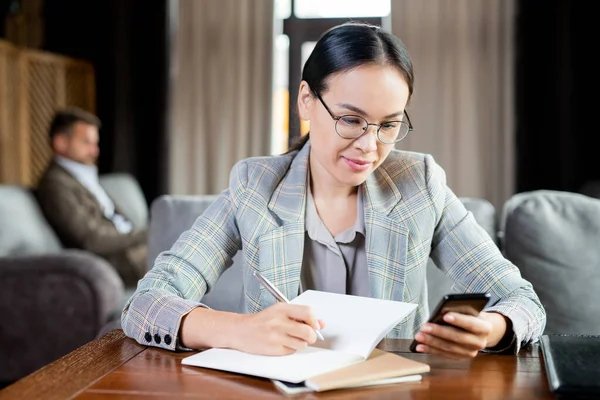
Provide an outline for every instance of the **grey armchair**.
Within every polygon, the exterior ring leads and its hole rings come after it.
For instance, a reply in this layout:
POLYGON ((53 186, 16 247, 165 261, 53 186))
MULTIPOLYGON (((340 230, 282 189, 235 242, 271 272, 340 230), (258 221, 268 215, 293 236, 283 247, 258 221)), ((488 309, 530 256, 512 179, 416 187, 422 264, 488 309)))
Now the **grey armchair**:
POLYGON ((600 334, 600 200, 577 193, 541 190, 514 195, 505 205, 500 225, 500 236, 504 255, 520 268, 523 277, 531 282, 547 312, 546 334, 600 334))
MULTIPOLYGON (((16 186, 0 185, 0 317, 0 386, 16 380, 57 359, 102 334, 110 327, 120 327, 120 315, 124 304, 135 288, 126 288, 114 268, 103 259, 88 252, 63 248, 57 236, 45 219, 31 190, 16 186)), ((148 223, 148 207, 139 184, 131 175, 120 173, 100 175, 100 182, 109 195, 138 228, 146 228, 148 223)))
POLYGON ((0 386, 16 380, 51 362, 93 339, 104 324, 114 317, 123 294, 123 284, 116 272, 106 261, 87 252, 63 249, 57 237, 44 218, 31 191, 21 187, 0 185, 0 315, 2 319, 0 326, 0 386))

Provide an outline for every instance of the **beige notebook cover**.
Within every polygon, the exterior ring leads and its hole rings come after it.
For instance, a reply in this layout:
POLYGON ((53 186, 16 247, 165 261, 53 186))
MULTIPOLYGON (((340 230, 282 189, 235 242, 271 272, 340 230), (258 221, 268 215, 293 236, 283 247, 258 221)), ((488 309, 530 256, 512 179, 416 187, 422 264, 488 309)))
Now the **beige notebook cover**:
POLYGON ((376 382, 388 379, 413 375, 418 375, 429 372, 431 367, 427 364, 405 358, 395 354, 383 351, 375 348, 372 353, 366 361, 346 367, 324 374, 318 376, 312 377, 305 381, 306 386, 316 391, 323 391, 341 388, 361 386, 370 382, 376 382))

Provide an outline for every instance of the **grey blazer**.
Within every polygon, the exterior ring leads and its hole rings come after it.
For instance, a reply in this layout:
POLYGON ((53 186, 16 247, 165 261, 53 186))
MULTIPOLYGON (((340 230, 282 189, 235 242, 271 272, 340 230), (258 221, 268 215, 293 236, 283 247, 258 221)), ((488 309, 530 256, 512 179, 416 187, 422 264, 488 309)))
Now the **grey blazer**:
MULTIPOLYGON (((141 343, 171 349, 178 348, 177 338, 181 318, 193 308, 200 306, 203 295, 211 289, 239 249, 244 252, 243 281, 246 312, 258 312, 276 301, 258 283, 252 274, 255 269, 269 279, 290 299, 298 295, 303 253, 309 142, 300 151, 278 156, 251 158, 239 162, 232 168, 229 188, 207 209, 170 249, 160 254, 153 268, 140 282, 136 291, 122 312, 122 325, 126 334, 141 343), (168 339, 157 343, 151 339, 157 334, 168 339)), ((428 316, 426 280, 426 264, 430 255, 439 267, 454 280, 458 290, 466 292, 491 292, 492 299, 487 311, 496 311, 508 317, 512 322, 516 340, 515 349, 538 338, 545 327, 545 312, 530 283, 522 278, 518 269, 503 257, 494 243, 446 184, 444 172, 429 155, 393 150, 385 161, 359 188, 363 191, 367 263, 372 297, 419 304, 417 310, 394 328, 387 337, 412 338, 428 316)))

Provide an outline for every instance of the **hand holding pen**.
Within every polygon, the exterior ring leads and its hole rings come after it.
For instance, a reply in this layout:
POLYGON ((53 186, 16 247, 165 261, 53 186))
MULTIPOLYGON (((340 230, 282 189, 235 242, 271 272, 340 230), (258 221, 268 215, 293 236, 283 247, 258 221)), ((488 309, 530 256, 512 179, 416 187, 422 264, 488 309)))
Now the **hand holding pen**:
MULTIPOLYGON (((289 300, 274 286, 271 282, 256 271, 253 271, 253 274, 264 288, 280 302, 290 304, 289 300)), ((316 324, 316 328, 315 332, 319 340, 324 340, 323 335, 318 331, 321 329, 317 320, 316 324)))

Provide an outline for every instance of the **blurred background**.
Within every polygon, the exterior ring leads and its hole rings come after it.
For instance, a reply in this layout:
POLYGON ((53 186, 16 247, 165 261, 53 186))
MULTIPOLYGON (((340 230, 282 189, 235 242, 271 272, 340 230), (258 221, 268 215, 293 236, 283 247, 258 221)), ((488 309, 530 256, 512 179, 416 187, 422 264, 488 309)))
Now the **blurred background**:
POLYGON ((550 197, 527 202, 529 213, 518 212, 512 232, 501 237, 495 214, 516 194, 543 189, 584 194, 600 198, 599 137, 596 120, 599 88, 595 52, 599 26, 592 2, 555 0, 0 0, 0 316, 0 389, 119 325, 122 306, 136 287, 125 287, 107 264, 65 250, 43 216, 32 194, 52 156, 47 129, 56 110, 74 105, 96 114, 101 119, 99 168, 101 185, 139 229, 150 227, 148 264, 151 268, 158 252, 167 249, 209 203, 210 196, 189 200, 164 195, 216 195, 227 187, 230 168, 242 158, 279 154, 311 128, 297 119, 296 100, 303 64, 323 31, 349 20, 373 23, 397 35, 405 44, 415 66, 415 91, 408 108, 415 129, 397 148, 432 154, 446 172, 449 185, 459 197, 488 201, 493 207, 479 209, 494 241, 511 239, 517 254, 505 253, 540 290, 542 301, 561 324, 550 325, 556 332, 599 333, 583 294, 598 293, 597 216, 600 203, 585 196, 550 197), (587 325, 570 324, 573 314, 587 325), (552 304, 567 308, 553 314, 552 304), (544 279, 557 281, 544 287, 544 279), (153 213, 147 207, 158 204, 153 213))
POLYGON ((87 0, 4 0, 0 1, 0 183, 34 185, 48 160, 47 125, 56 107, 74 104, 97 114, 102 121, 99 172, 129 172, 137 178, 149 203, 161 194, 213 194, 226 188, 230 166, 243 157, 281 153, 309 127, 300 125, 295 113, 295 103, 302 65, 322 31, 349 19, 379 24, 402 38, 413 60, 416 74, 415 93, 409 107, 415 129, 399 148, 432 154, 447 172, 449 184, 459 196, 483 197, 499 207, 513 193, 537 189, 553 189, 577 192, 600 177, 600 169, 596 166, 598 143, 595 109, 598 81, 592 57, 597 31, 589 3, 560 0, 320 0, 87 0))

